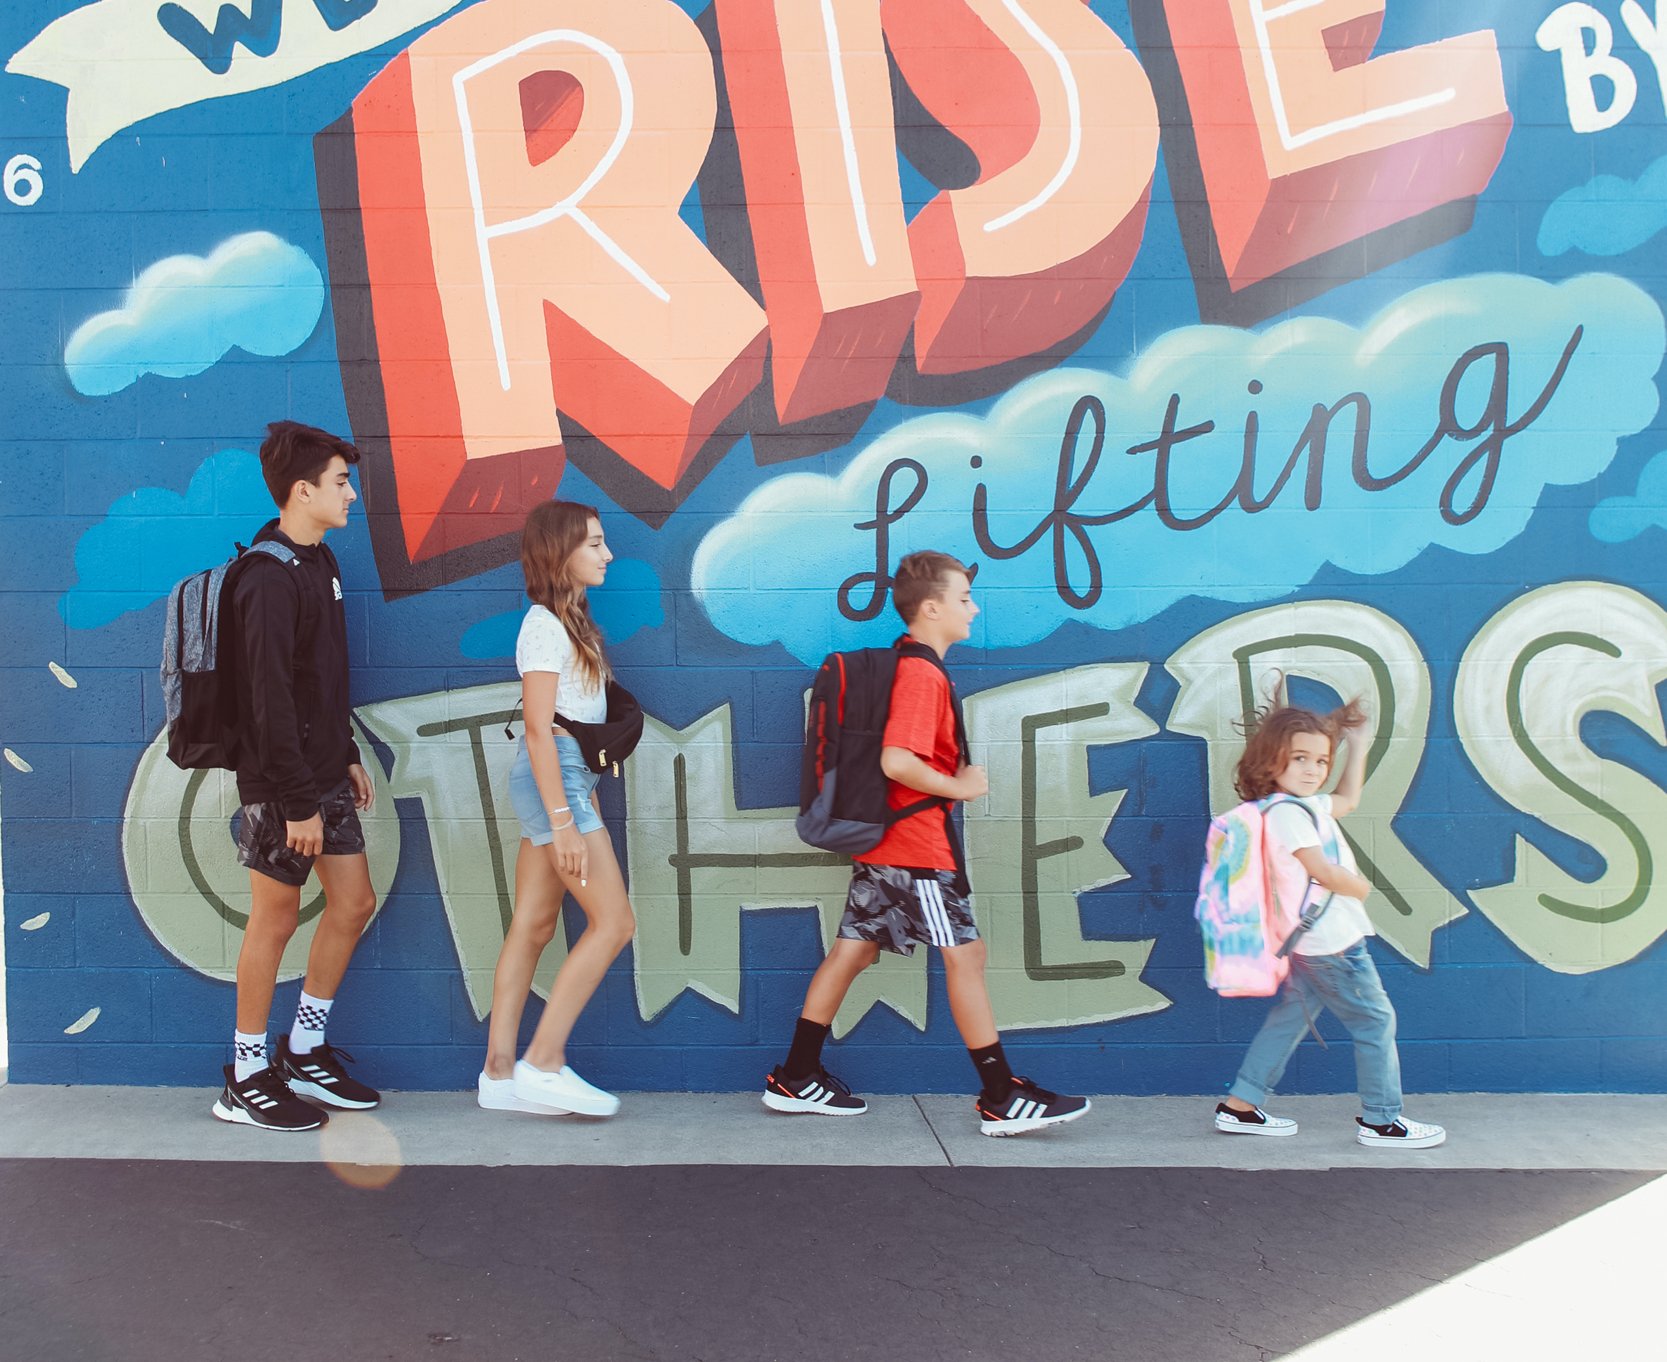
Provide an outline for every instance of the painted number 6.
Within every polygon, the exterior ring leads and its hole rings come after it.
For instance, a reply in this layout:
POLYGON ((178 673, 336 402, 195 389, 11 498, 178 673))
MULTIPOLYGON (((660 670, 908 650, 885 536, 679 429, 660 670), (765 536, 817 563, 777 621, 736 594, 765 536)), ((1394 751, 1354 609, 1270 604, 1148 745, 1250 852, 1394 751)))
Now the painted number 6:
POLYGON ((31 206, 39 200, 44 188, 40 160, 34 156, 26 153, 20 153, 8 159, 3 172, 3 185, 6 198, 14 205, 25 207, 31 206))

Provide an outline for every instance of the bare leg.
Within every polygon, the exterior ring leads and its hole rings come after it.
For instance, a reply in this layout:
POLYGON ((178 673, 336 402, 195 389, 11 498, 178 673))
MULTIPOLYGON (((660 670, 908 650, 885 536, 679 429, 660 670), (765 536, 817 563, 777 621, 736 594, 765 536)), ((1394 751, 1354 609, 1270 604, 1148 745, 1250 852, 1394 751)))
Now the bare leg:
POLYGON ((282 957, 298 926, 301 887, 290 886, 261 873, 250 870, 251 906, 236 969, 236 1030, 251 1034, 265 1034, 269 1027, 273 993, 282 957))
POLYGON ((827 1027, 831 1024, 851 985, 862 971, 879 959, 879 946, 871 942, 838 937, 813 978, 808 989, 801 1015, 808 1020, 827 1027))
POLYGON ((377 899, 369 879, 367 856, 362 852, 351 855, 320 856, 313 864, 325 893, 325 905, 310 948, 305 985, 306 992, 319 999, 334 999, 353 952, 375 910, 377 899))
POLYGON ((502 946, 494 977, 485 1072, 492 1079, 506 1079, 512 1076, 521 1021, 539 959, 560 926, 565 887, 545 849, 521 839, 515 871, 515 901, 512 919, 502 946))
POLYGON ((948 998, 953 1018, 964 1043, 969 1050, 983 1049, 998 1043, 999 1039, 985 977, 987 950, 984 940, 977 940, 957 946, 941 948, 948 998))
POLYGON ((543 849, 548 864, 586 915, 587 925, 557 974, 542 1016, 523 1058, 534 1068, 547 1072, 559 1071, 566 1063, 565 1047, 579 1013, 592 996, 606 972, 634 935, 635 919, 606 829, 600 829, 584 835, 589 854, 588 883, 583 886, 564 880, 548 847, 543 849))

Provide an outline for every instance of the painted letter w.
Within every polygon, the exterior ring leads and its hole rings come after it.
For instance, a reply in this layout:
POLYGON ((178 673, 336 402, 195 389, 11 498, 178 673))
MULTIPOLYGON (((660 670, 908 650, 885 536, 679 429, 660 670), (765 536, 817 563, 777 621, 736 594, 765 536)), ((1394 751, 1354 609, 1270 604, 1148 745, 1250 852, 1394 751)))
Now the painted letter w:
POLYGON ((208 29, 193 15, 177 3, 164 3, 157 12, 157 20, 161 27, 215 75, 224 75, 229 71, 236 45, 241 43, 256 57, 271 56, 280 40, 282 0, 254 0, 248 16, 231 3, 220 6, 212 31, 208 29))

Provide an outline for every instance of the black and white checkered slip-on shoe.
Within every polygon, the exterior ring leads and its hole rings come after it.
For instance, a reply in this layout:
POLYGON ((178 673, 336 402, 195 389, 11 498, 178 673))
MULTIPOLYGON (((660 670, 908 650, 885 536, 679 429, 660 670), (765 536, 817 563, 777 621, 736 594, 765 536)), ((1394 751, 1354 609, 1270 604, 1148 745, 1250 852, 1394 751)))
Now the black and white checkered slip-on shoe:
POLYGON ((1014 1077, 1011 1092, 999 1100, 988 1100, 981 1095, 975 1103, 980 1119, 980 1133, 990 1136, 1005 1136, 1024 1133, 1077 1119, 1091 1110, 1091 1102, 1085 1097, 1060 1095, 1040 1087, 1027 1078, 1014 1077))
POLYGON ((300 1132, 318 1129, 326 1123, 327 1116, 292 1093, 274 1068, 269 1065, 243 1081, 235 1078, 234 1066, 227 1064, 224 1068, 225 1088, 210 1110, 214 1116, 223 1121, 271 1130, 300 1132))
POLYGON ((352 1061, 352 1055, 326 1043, 301 1056, 291 1053, 288 1036, 279 1038, 272 1064, 295 1095, 341 1109, 362 1110, 377 1107, 381 1095, 374 1089, 354 1079, 346 1071, 343 1061, 352 1061))
POLYGON ((820 1068, 812 1074, 799 1079, 790 1079, 779 1066, 767 1075, 763 1103, 775 1111, 836 1116, 853 1116, 867 1111, 866 1101, 854 1095, 842 1081, 820 1068))

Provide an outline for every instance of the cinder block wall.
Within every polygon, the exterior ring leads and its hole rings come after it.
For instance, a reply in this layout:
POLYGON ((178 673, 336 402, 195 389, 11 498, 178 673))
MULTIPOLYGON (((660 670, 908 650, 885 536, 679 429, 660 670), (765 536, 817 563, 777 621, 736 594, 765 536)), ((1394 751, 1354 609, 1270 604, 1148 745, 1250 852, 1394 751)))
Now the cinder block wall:
MULTIPOLYGON (((777 1058, 843 902, 845 868, 794 838, 804 695, 822 653, 892 638, 886 571, 904 551, 938 546, 976 566, 976 633, 951 655, 991 792, 965 819, 993 999, 1017 1066, 1053 1086, 1102 1092, 1212 1092, 1229 1079, 1265 1005, 1209 994, 1190 908, 1208 816, 1231 803, 1237 717, 1281 673, 1302 704, 1361 694, 1379 722, 1364 806, 1346 825, 1364 867, 1410 1090, 1667 1090, 1664 679, 1663 116, 1653 69, 1609 4, 1606 66, 1568 7, 1490 7, 1474 22, 1433 0, 1396 0, 1381 24, 1328 32, 1303 11, 1259 33, 1239 0, 795 6, 759 0, 551 4, 387 5, 320 24, 307 6, 186 7, 183 17, 57 0, 0 16, 4 289, 0 834, 12 1081, 211 1085, 226 1055, 247 879, 233 857, 231 784, 165 762, 157 665, 167 588, 252 536, 272 511, 254 454, 268 421, 289 416, 349 434, 364 450, 351 524, 330 540, 344 568, 356 722, 378 786, 368 853, 382 904, 344 985, 330 1031, 386 1087, 465 1088, 481 1062, 492 968, 512 904, 517 832, 505 785, 521 582, 514 539, 526 507, 554 494, 597 505, 617 561, 592 600, 619 673, 652 716, 642 745, 600 799, 639 916, 638 936, 578 1025, 572 1056, 594 1082, 629 1089, 750 1089, 777 1058)), ((863 1091, 966 1090, 970 1080, 935 965, 919 954, 865 974, 840 1017, 833 1067, 863 1091)), ((1289 1070, 1291 1091, 1350 1089, 1350 1048, 1305 1045, 1289 1070)), ((311 926, 287 958, 274 1026, 288 1024, 311 926)))

